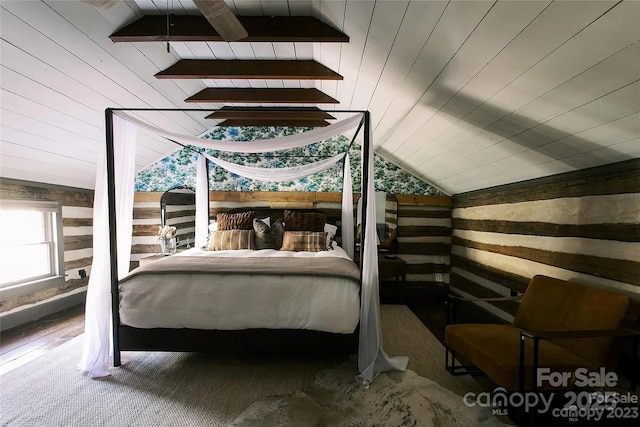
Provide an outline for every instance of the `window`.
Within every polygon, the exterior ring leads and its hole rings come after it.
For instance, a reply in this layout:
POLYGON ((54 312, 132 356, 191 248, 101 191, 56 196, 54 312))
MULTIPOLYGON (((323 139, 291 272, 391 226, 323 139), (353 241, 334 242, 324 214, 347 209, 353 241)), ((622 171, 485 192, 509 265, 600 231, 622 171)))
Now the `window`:
POLYGON ((60 219, 58 204, 53 202, 8 201, 3 200, 0 209, 0 222, 3 226, 2 237, 0 241, 0 287, 4 288, 25 283, 58 276, 60 272, 60 263, 61 259, 59 243, 60 219))

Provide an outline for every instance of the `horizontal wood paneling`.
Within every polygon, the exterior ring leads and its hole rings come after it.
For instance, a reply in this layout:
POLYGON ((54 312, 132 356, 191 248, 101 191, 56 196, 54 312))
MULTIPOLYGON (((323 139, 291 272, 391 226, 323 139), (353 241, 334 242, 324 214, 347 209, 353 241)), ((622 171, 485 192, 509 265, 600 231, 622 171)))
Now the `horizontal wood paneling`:
POLYGON ((84 267, 89 267, 92 263, 92 257, 85 257, 78 259, 64 262, 64 267, 65 271, 67 271, 84 267))
POLYGON ((487 190, 481 190, 456 195, 452 198, 456 209, 474 206, 481 206, 554 199, 559 198, 636 193, 640 192, 640 177, 638 173, 640 166, 640 159, 633 159, 602 167, 596 167, 574 172, 497 187, 487 190))
POLYGON ((613 280, 640 285, 640 263, 631 261, 568 253, 547 251, 533 248, 508 246, 474 242, 454 236, 452 241, 453 245, 520 258, 569 270, 606 278, 613 280))
MULTIPOLYGON (((634 160, 595 169, 501 187, 484 191, 454 196, 451 285, 453 289, 477 296, 494 292, 525 291, 529 280, 535 274, 545 274, 624 292, 635 298, 640 299, 640 236, 640 220, 637 201, 640 194, 640 161, 634 160), (531 218, 551 218, 553 222, 532 221, 531 218)), ((505 310, 503 318, 514 315, 512 311, 505 310)))
POLYGON ((88 248, 92 248, 93 242, 93 236, 85 235, 83 236, 64 236, 63 240, 64 246, 65 251, 70 250, 84 249, 88 248))
POLYGON ((451 245, 444 243, 416 242, 401 242, 398 247, 398 254, 408 254, 431 255, 441 255, 448 256, 450 253, 451 245))
POLYGON ((62 245, 64 250, 63 255, 63 270, 61 274, 65 276, 65 284, 9 300, 2 300, 0 311, 6 311, 27 304, 31 304, 72 291, 87 284, 92 262, 93 235, 92 237, 93 191, 68 187, 8 179, 2 178, 0 182, 0 203, 4 200, 32 200, 57 202, 61 208, 62 214, 62 245), (84 269, 87 276, 82 279, 78 273, 79 269, 84 269))
POLYGON ((452 222, 454 229, 465 230, 470 230, 506 234, 512 234, 546 236, 555 237, 575 237, 632 242, 640 242, 640 230, 637 224, 590 224, 582 225, 535 222, 496 221, 492 220, 473 220, 453 218, 452 222))
POLYGON ((451 256, 451 264, 456 267, 482 277, 507 289, 522 293, 525 291, 530 279, 510 272, 498 269, 475 262, 463 257, 453 254, 451 256))
POLYGON ((93 218, 63 218, 63 226, 66 227, 89 227, 93 226, 93 218))
POLYGON ((93 191, 66 187, 49 185, 38 183, 30 183, 23 180, 24 184, 17 184, 21 181, 4 179, 3 177, 0 193, 0 199, 42 200, 53 201, 59 202, 62 206, 89 207, 93 207, 93 191))
POLYGON ((424 218, 444 218, 448 219, 451 218, 451 213, 450 209, 442 210, 421 210, 411 209, 413 210, 405 209, 401 209, 398 213, 399 217, 424 218))
POLYGON ((451 228, 447 227, 433 226, 404 226, 398 230, 398 237, 404 237, 427 236, 451 236, 451 228))
MULTIPOLYGON (((456 289, 457 289, 478 298, 496 298, 503 297, 503 295, 482 286, 456 273, 451 273, 451 283, 455 283, 456 289)), ((495 301, 489 303, 495 306, 514 316, 519 306, 518 302, 510 301, 495 301)))

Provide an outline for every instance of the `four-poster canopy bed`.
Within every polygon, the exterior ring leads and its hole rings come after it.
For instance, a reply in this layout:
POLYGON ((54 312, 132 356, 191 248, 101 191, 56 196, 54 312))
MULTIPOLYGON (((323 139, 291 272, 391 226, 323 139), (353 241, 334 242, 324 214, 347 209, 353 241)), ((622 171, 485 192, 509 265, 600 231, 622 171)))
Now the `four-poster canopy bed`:
MULTIPOLYGON (((104 166, 97 173, 94 214, 94 262, 87 295, 86 333, 84 351, 79 367, 91 376, 108 376, 109 328, 111 332, 114 366, 121 365, 120 351, 202 351, 231 352, 288 348, 288 352, 299 351, 323 354, 355 350, 357 338, 359 381, 366 385, 380 372, 392 369, 406 370, 407 358, 389 358, 382 349, 379 308, 376 233, 375 222, 366 219, 375 217, 375 206, 367 202, 373 199, 373 156, 369 113, 365 111, 335 111, 355 115, 331 126, 273 140, 244 143, 208 140, 175 134, 155 128, 131 116, 127 112, 159 111, 156 109, 107 109, 105 113, 106 125, 106 153, 104 166), (222 251, 223 258, 213 261, 210 252, 173 257, 127 274, 131 242, 131 228, 135 143, 138 129, 154 133, 172 141, 233 152, 271 152, 304 146, 358 126, 354 138, 364 129, 362 157, 362 225, 360 271, 353 265, 354 251, 353 198, 348 151, 314 164, 278 170, 255 168, 229 163, 208 155, 198 155, 197 169, 199 177, 196 189, 196 247, 205 246, 209 222, 207 167, 205 157, 215 164, 242 176, 271 181, 294 179, 326 169, 343 159, 342 242, 344 249, 337 247, 332 257, 265 249, 257 256, 250 251, 222 251), (230 286, 234 289, 243 289, 244 296, 252 295, 256 304, 274 290, 261 283, 270 276, 280 285, 278 300, 282 303, 274 312, 301 308, 292 321, 271 318, 274 313, 269 313, 262 319, 242 319, 239 324, 225 322, 245 300, 237 300, 225 314, 214 313, 218 323, 197 323, 200 315, 207 312, 208 302, 199 305, 198 295, 185 307, 199 306, 200 311, 181 307, 174 312, 184 312, 182 317, 168 320, 174 301, 170 297, 157 304, 161 311, 136 317, 136 312, 142 305, 155 306, 158 300, 152 289, 167 275, 167 282, 178 282, 178 294, 188 287, 196 294, 210 292, 202 270, 209 270, 220 286, 237 279, 242 283, 230 286), (304 287, 303 297, 286 298, 286 288, 308 276, 316 286, 315 295, 312 286, 304 287), (339 271, 328 258, 340 258, 345 270, 326 279, 324 272, 339 271), (138 281, 152 291, 151 297, 142 295, 130 283, 138 281), (334 297, 321 304, 318 295, 328 293, 327 288, 336 290, 334 297), (243 259, 236 270, 227 270, 230 259, 243 259), (182 285, 180 275, 197 280, 182 285), (253 275, 241 277, 239 270, 249 271, 253 275), (157 318, 155 322, 148 323, 146 315, 157 318), (283 264, 279 270, 273 270, 272 264, 283 264), (264 258, 265 254, 272 255, 283 259, 264 258), (293 279, 288 283, 283 271, 293 279), (296 268, 302 262, 307 270, 296 268), (314 315, 314 306, 322 307, 314 315)), ((160 109, 164 111, 215 111, 200 109, 160 109)), ((216 291, 213 298, 223 299, 229 295, 216 291)))

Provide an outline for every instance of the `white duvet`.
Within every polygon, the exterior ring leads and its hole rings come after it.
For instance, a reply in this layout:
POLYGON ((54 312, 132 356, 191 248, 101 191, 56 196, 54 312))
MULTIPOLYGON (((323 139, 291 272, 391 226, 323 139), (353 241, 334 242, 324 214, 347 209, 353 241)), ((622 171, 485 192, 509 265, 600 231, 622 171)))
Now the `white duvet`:
MULTIPOLYGON (((352 333, 358 324, 360 304, 359 284, 353 280, 336 277, 238 274, 226 274, 222 276, 199 274, 170 274, 140 275, 120 284, 120 320, 122 324, 139 328, 182 328, 231 330, 261 328, 276 329, 306 329, 337 333, 352 333)), ((334 250, 318 252, 296 252, 272 250, 207 251, 200 249, 191 249, 172 256, 202 257, 204 262, 210 257, 236 258, 243 257, 340 257, 349 259, 348 255, 338 246, 334 250)))

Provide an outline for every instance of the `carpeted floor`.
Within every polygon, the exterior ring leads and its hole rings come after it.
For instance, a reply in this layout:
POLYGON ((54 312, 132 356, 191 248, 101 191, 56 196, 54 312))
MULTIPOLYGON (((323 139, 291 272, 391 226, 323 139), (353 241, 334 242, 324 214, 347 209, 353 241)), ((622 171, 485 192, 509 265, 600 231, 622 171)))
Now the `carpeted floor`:
MULTIPOLYGON (((82 337, 78 337, 28 364, 0 377, 0 418, 2 426, 225 426, 235 419, 254 402, 267 396, 285 395, 312 385, 314 373, 344 363, 346 359, 272 359, 244 358, 240 360, 214 358, 205 354, 133 352, 123 352, 123 366, 112 369, 112 376, 93 381, 74 369, 80 357, 82 337)), ((411 359, 409 368, 421 375, 460 395, 470 391, 479 391, 479 386, 470 377, 452 377, 444 369, 444 350, 439 342, 405 306, 384 305, 381 311, 385 349, 389 355, 407 355, 411 359)))

